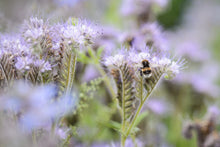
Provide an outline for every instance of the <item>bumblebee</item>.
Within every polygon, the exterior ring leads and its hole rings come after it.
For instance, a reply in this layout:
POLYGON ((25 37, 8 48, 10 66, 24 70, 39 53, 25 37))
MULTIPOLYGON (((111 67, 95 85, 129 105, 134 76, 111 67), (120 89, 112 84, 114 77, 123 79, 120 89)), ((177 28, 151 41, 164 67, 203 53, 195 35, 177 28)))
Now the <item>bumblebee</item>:
POLYGON ((145 59, 145 60, 142 61, 142 67, 138 70, 140 71, 140 75, 144 77, 145 78, 150 78, 152 74, 152 72, 149 61, 145 59))

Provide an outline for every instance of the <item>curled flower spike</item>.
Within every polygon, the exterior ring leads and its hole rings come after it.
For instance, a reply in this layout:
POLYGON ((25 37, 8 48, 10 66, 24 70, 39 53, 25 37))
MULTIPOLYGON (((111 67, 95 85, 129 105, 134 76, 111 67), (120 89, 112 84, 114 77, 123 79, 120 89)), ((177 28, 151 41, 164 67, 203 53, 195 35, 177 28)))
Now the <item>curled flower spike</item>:
POLYGON ((182 68, 183 62, 179 61, 175 61, 161 53, 159 54, 152 51, 147 48, 140 50, 134 49, 126 50, 123 48, 115 55, 109 56, 104 58, 104 64, 111 69, 111 73, 115 81, 117 89, 117 97, 119 104, 122 116, 122 123, 121 132, 124 132, 121 136, 122 146, 124 146, 125 141, 128 136, 132 131, 134 125, 138 115, 144 103, 152 93, 160 79, 165 75, 166 78, 171 77, 171 78, 178 74, 182 68))

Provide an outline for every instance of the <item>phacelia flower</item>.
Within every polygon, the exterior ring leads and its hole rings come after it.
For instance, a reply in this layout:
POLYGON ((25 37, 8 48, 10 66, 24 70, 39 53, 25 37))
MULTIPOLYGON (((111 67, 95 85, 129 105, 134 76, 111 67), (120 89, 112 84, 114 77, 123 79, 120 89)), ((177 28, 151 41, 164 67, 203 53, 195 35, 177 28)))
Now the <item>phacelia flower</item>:
POLYGON ((49 125, 51 125, 52 121, 50 120, 54 119, 58 119, 63 116, 67 115, 74 110, 75 106, 76 98, 66 96, 61 98, 57 101, 53 101, 57 94, 57 90, 55 86, 51 85, 46 85, 42 86, 34 87, 26 83, 16 83, 10 92, 11 93, 5 93, 4 96, 1 96, 2 103, 0 105, 1 106, 0 110, 8 111, 11 112, 16 113, 20 113, 22 117, 19 117, 19 121, 21 126, 28 131, 34 129, 45 127, 49 125))
POLYGON ((51 64, 47 61, 46 62, 43 60, 38 60, 33 64, 38 67, 39 67, 41 72, 43 72, 47 71, 52 70, 51 64))
POLYGON ((151 110, 152 112, 156 114, 161 115, 170 114, 168 113, 170 108, 169 104, 162 100, 156 99, 150 99, 147 104, 147 108, 151 110))
POLYGON ((25 57, 19 57, 17 58, 17 62, 15 63, 15 67, 19 70, 29 70, 32 63, 33 63, 33 59, 27 56, 25 57))
POLYGON ((23 36, 25 40, 29 43, 34 44, 32 45, 39 43, 40 43, 40 42, 43 38, 49 31, 49 25, 44 23, 43 19, 39 19, 35 17, 31 17, 30 19, 25 21, 24 23, 23 32, 23 36))
POLYGON ((96 37, 97 37, 98 33, 96 29, 90 24, 85 21, 78 19, 74 19, 72 18, 67 21, 66 25, 63 25, 62 29, 61 27, 61 35, 64 40, 69 44, 77 45, 77 46, 81 45, 86 46, 89 44, 91 44, 96 37))
POLYGON ((16 54, 19 55, 22 53, 24 54, 25 53, 27 54, 29 49, 27 45, 23 42, 21 40, 19 36, 16 37, 8 36, 7 37, 5 36, 1 38, 0 43, 0 50, 3 52, 1 53, 16 55, 16 54))
POLYGON ((147 48, 143 49, 139 51, 134 49, 131 49, 128 51, 127 52, 125 48, 123 48, 116 54, 111 56, 107 56, 104 60, 104 64, 107 66, 115 66, 116 68, 126 63, 132 67, 137 71, 142 67, 142 61, 144 60, 148 60, 151 68, 155 68, 159 67, 163 69, 166 78, 170 78, 175 77, 175 75, 179 73, 183 68, 185 63, 184 60, 178 60, 176 61, 172 59, 167 56, 159 54, 153 52, 147 48))

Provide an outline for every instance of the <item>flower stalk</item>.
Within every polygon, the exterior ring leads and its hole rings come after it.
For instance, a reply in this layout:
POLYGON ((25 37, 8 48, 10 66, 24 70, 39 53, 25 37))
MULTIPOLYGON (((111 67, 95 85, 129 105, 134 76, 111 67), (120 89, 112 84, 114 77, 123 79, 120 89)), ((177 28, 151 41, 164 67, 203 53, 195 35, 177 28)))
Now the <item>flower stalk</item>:
POLYGON ((149 50, 143 50, 140 52, 133 50, 126 51, 122 49, 123 50, 114 56, 106 57, 105 64, 111 69, 111 73, 113 76, 116 84, 117 90, 117 96, 121 112, 121 127, 120 131, 121 135, 121 147, 124 147, 126 140, 131 133, 134 133, 134 129, 136 122, 145 103, 145 102, 150 96, 165 73, 166 77, 173 76, 178 73, 181 67, 177 62, 171 60, 166 57, 155 56, 156 54, 151 55, 149 50), (141 69, 145 68, 144 67, 143 61, 151 63, 148 69, 151 73, 144 73, 141 69))

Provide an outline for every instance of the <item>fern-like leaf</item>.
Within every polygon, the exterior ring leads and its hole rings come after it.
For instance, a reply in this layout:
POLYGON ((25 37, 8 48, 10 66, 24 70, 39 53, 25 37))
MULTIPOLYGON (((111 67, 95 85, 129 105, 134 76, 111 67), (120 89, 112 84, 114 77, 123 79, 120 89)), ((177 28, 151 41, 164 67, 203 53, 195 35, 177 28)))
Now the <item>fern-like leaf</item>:
POLYGON ((117 97, 116 98, 118 99, 120 107, 121 105, 122 107, 122 82, 120 74, 120 71, 117 69, 112 69, 111 74, 112 74, 116 84, 117 90, 117 97))
POLYGON ((134 75, 132 69, 126 64, 123 65, 118 68, 120 69, 114 69, 112 70, 112 74, 115 80, 117 87, 117 97, 119 101, 119 104, 121 108, 122 112, 122 119, 123 125, 129 123, 134 114, 135 110, 134 103, 135 105, 136 100, 135 96, 133 83, 134 81, 134 75))
POLYGON ((61 82, 60 80, 61 88, 60 86, 62 92, 67 95, 70 95, 73 89, 73 85, 75 73, 76 63, 77 57, 72 50, 71 51, 67 51, 64 53, 64 57, 62 62, 63 64, 63 66, 61 70, 62 70, 61 73, 61 77, 62 75, 61 82))

